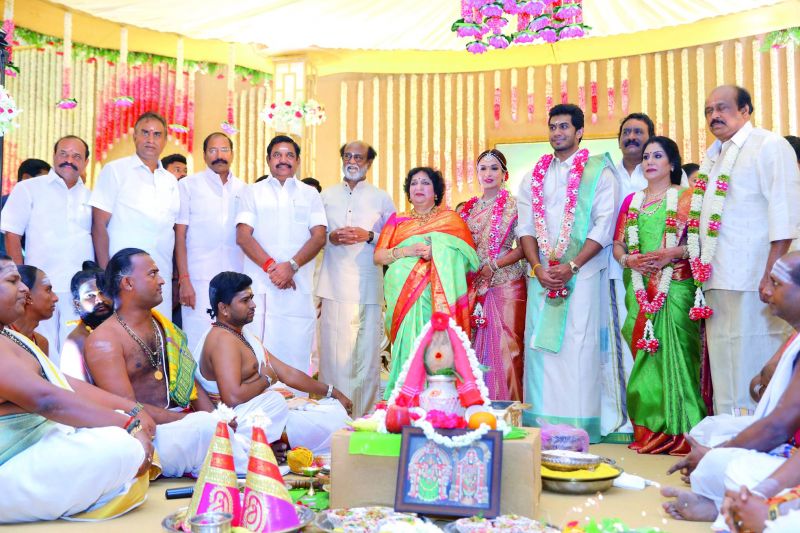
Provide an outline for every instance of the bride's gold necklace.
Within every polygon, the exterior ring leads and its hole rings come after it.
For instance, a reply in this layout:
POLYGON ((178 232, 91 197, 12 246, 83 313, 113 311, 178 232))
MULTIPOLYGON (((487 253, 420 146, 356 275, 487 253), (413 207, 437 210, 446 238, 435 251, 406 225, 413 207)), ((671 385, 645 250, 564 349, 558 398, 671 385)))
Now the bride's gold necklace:
POLYGON ((422 214, 418 213, 415 208, 411 208, 411 217, 417 221, 420 226, 427 224, 439 211, 439 206, 434 206, 429 212, 422 214))
POLYGON ((645 203, 651 203, 663 199, 666 193, 673 185, 668 185, 666 188, 656 193, 652 193, 647 187, 644 191, 645 195, 645 203))

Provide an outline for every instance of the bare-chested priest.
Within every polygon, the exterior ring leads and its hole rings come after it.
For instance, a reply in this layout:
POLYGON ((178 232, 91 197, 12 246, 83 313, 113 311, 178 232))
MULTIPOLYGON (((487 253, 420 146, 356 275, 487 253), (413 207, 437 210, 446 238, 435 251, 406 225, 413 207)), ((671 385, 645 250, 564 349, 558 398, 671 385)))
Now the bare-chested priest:
POLYGON ((64 376, 35 343, 6 327, 22 316, 28 291, 11 259, 0 254, 0 488, 0 523, 9 523, 56 519, 64 517, 86 520, 110 518, 138 506, 144 501, 148 480, 147 472, 153 452, 151 440, 155 433, 155 422, 132 401, 110 394, 84 382, 64 376))
POLYGON ((263 412, 272 422, 267 431, 269 441, 275 441, 285 430, 290 446, 304 446, 316 454, 330 452, 331 433, 345 426, 350 419, 347 413, 352 409, 352 401, 332 385, 321 383, 270 354, 256 336, 243 327, 253 321, 256 306, 249 276, 234 272, 221 272, 211 280, 209 287, 210 314, 215 321, 210 329, 204 333, 194 352, 199 363, 196 378, 209 393, 234 409, 237 415, 237 439, 248 434, 254 415, 263 412), (291 395, 288 387, 325 398, 317 401, 299 397, 287 400, 291 395))
POLYGON ((88 382, 93 382, 85 364, 84 351, 85 342, 91 332, 112 315, 114 309, 112 300, 105 295, 98 287, 98 275, 102 279, 103 271, 92 261, 85 261, 82 266, 82 270, 74 274, 70 283, 70 288, 75 310, 79 317, 78 322, 74 328, 67 336, 63 345, 59 364, 61 369, 65 374, 88 382))
MULTIPOLYGON (((163 474, 169 478, 187 474, 198 476, 218 419, 212 412, 214 407, 204 390, 198 386, 194 378, 196 364, 187 347, 185 334, 154 308, 162 302, 162 287, 165 283, 154 260, 147 252, 133 247, 119 250, 109 261, 104 274, 104 292, 114 300, 115 313, 90 334, 85 344, 85 358, 88 369, 97 386, 120 396, 140 402, 158 425, 154 442, 163 474)), ((245 468, 245 460, 237 460, 237 467, 245 468)), ((246 453, 235 448, 235 458, 239 459, 237 452, 246 453)))

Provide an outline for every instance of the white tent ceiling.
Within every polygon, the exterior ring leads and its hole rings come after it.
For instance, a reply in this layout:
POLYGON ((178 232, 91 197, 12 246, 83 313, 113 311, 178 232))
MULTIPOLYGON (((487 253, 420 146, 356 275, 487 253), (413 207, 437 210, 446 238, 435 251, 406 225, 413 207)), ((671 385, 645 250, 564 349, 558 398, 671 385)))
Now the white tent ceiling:
MULTIPOLYGON (((219 39, 224 41, 265 45, 271 53, 312 48, 401 50, 462 50, 466 42, 450 31, 451 23, 460 17, 460 0, 277 0, 150 0, 53 0, 57 4, 101 18, 124 24, 201 39, 219 39)), ((591 28, 590 36, 605 36, 642 31, 690 23, 709 18, 758 8, 791 0, 584 0, 584 20, 591 28)))

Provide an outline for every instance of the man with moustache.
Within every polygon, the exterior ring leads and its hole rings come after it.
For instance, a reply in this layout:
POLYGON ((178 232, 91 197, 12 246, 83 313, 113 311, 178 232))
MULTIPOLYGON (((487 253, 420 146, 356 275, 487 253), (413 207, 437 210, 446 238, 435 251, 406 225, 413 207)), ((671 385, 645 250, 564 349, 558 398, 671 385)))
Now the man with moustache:
MULTIPOLYGON (((616 377, 606 384, 612 393, 604 397, 612 403, 603 405, 603 410, 612 413, 619 413, 620 417, 603 430, 603 434, 606 439, 612 441, 629 442, 632 427, 627 417, 626 394, 626 385, 634 363, 629 344, 622 338, 621 329, 626 320, 627 312, 625 304, 625 287, 623 281, 623 269, 614 259, 610 246, 606 251, 608 255, 609 301, 609 330, 612 334, 609 340, 609 348, 610 356, 607 362, 607 371, 602 375, 616 377)), ((618 194, 614 213, 618 213, 623 201, 628 195, 643 189, 648 185, 641 166, 644 143, 655 134, 653 121, 645 113, 632 113, 621 120, 618 135, 618 143, 623 156, 620 162, 612 169, 615 175, 618 194)))
POLYGON ((113 302, 98 287, 98 277, 102 279, 103 271, 92 261, 86 261, 83 265, 83 269, 75 274, 72 279, 70 285, 75 311, 80 317, 75 327, 66 338, 61 354, 60 365, 61 369, 66 375, 89 382, 93 382, 84 361, 84 348, 85 342, 91 332, 113 314, 113 302))
POLYGON ((300 147, 290 136, 278 135, 271 140, 267 148, 267 154, 270 173, 244 189, 239 198, 236 241, 246 256, 244 271, 252 280, 256 312, 254 320, 248 327, 262 340, 267 350, 286 363, 308 374, 316 314, 312 298, 314 259, 325 243, 327 221, 319 192, 294 177, 300 162, 300 147))
POLYGON ((328 222, 328 245, 323 258, 316 294, 321 300, 320 335, 320 380, 334 385, 353 400, 355 417, 363 416, 378 399, 380 376, 380 347, 382 340, 383 275, 382 268, 373 262, 374 248, 383 226, 396 210, 389 195, 366 181, 366 174, 377 155, 374 149, 362 141, 353 141, 340 147, 344 182, 324 189, 322 196, 328 222))
MULTIPOLYGON (((528 288, 525 342, 525 401, 535 406, 523 413, 526 424, 535 425, 540 421, 554 423, 567 422, 588 431, 591 442, 598 442, 607 422, 601 419, 601 404, 606 393, 600 375, 604 348, 601 341, 607 334, 607 302, 599 296, 607 290, 603 284, 607 258, 601 251, 612 242, 615 219, 616 186, 608 154, 590 156, 578 146, 584 132, 584 115, 580 108, 572 104, 558 104, 549 111, 550 143, 554 150, 540 159, 530 177, 521 183, 518 195, 519 224, 517 229, 525 256, 531 266, 528 288), (567 375, 571 386, 564 386, 567 375)), ((621 415, 602 413, 616 421, 621 415)))
POLYGON ((146 250, 156 262, 162 276, 167 280, 163 298, 158 308, 165 316, 172 316, 172 277, 175 234, 173 230, 179 212, 180 202, 177 179, 164 168, 159 159, 167 140, 167 124, 164 118, 153 112, 146 112, 139 117, 134 126, 135 154, 107 163, 101 171, 89 202, 92 207, 92 234, 97 262, 101 268, 105 268, 111 255, 126 247, 136 247, 146 250))
POLYGON ((203 144, 204 159, 207 165, 205 170, 181 180, 179 184, 181 207, 175 228, 176 238, 176 257, 183 330, 187 336, 190 349, 194 350, 200 338, 212 322, 206 311, 209 307, 208 288, 210 280, 221 271, 243 271, 244 255, 236 243, 236 201, 246 184, 231 173, 230 168, 234 155, 233 144, 230 138, 222 132, 215 132, 206 137, 203 144))
POLYGON ((23 264, 22 237, 26 236, 24 263, 38 267, 47 273, 60 302, 51 318, 41 323, 38 330, 47 339, 51 351, 48 355, 58 364, 61 346, 69 330, 65 323, 72 315, 71 299, 69 293, 69 284, 72 274, 81 267, 82 262, 93 258, 94 254, 91 235, 91 209, 88 204, 91 193, 80 178, 89 160, 89 148, 85 141, 76 136, 68 135, 58 140, 54 146, 53 159, 54 165, 47 174, 21 181, 13 190, 3 211, 0 228, 5 234, 5 241, 8 254, 17 264, 23 264))
POLYGON ((693 244, 693 234, 689 235, 689 248, 695 279, 711 274, 703 286, 705 300, 714 313, 706 322, 706 336, 714 394, 714 409, 717 414, 739 413, 752 410, 754 403, 749 393, 750 380, 785 339, 787 332, 782 322, 768 312, 767 291, 771 283, 769 275, 775 260, 787 252, 793 240, 799 236, 800 210, 800 174, 793 151, 787 141, 778 134, 753 126, 750 121, 753 105, 750 95, 745 89, 735 86, 719 86, 706 99, 705 118, 716 140, 707 151, 698 175, 698 181, 705 189, 698 223, 699 245, 693 244), (719 225, 718 237, 709 236, 709 229, 719 225), (728 190, 720 201, 717 189, 728 190), (719 181, 721 175, 729 176, 728 180, 719 181))
POLYGON ((145 499, 148 471, 153 452, 151 438, 156 430, 151 417, 139 412, 134 402, 109 394, 90 385, 64 376, 37 346, 25 337, 6 328, 22 316, 28 290, 22 281, 17 268, 8 256, 0 254, 0 437, 0 486, 3 492, 0 501, 0 523, 27 522, 71 517, 81 520, 98 520, 118 516, 140 505, 145 499))

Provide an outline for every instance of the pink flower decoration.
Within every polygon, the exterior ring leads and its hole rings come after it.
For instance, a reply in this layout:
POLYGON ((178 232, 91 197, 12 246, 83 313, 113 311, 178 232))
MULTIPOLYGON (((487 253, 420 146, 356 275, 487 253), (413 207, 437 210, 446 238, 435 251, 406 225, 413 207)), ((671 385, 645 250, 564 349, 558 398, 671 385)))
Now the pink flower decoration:
POLYGON ((503 9, 499 6, 495 4, 488 4, 480 7, 480 13, 485 17, 501 17, 503 13, 503 9))
POLYGON ((514 35, 513 42, 516 43, 521 44, 534 42, 536 37, 532 32, 525 30, 527 31, 522 31, 514 35))
POLYGON ((529 23, 528 29, 535 32, 542 30, 550 25, 550 18, 546 14, 542 16, 537 16, 529 23))
POLYGON ((503 49, 508 47, 509 43, 507 39, 503 36, 496 35, 489 38, 489 44, 493 47, 499 49, 503 49))
POLYGON ((523 12, 530 15, 534 17, 541 15, 544 11, 545 7, 545 3, 541 1, 530 1, 525 4, 521 8, 523 12))
POLYGON ((558 35, 560 39, 573 38, 579 38, 584 36, 585 32, 583 28, 579 25, 571 25, 563 28, 559 31, 558 35))
POLYGON ((458 37, 480 37, 481 33, 480 28, 476 25, 465 26, 459 27, 456 31, 458 37))
POLYGON ((722 222, 714 220, 710 220, 708 224, 708 226, 709 230, 714 231, 719 231, 722 222))
POLYGON ((272 103, 270 106, 271 109, 275 109, 276 107, 276 103, 272 103))
POLYGON ((135 101, 133 97, 129 96, 120 96, 114 98, 114 106, 121 108, 127 108, 132 107, 135 101))
POLYGON ((695 184, 695 188, 700 190, 705 191, 707 187, 707 182, 704 180, 696 180, 695 184))
POLYGON ((298 118, 302 118, 303 116, 303 115, 300 111, 296 111, 294 115, 298 118))
POLYGON ((487 47, 483 42, 479 41, 473 41, 467 45, 467 51, 474 54, 479 54, 483 53, 487 51, 487 47))
POLYGON ((60 109, 71 109, 75 108, 78 104, 77 100, 73 98, 65 98, 57 101, 56 107, 60 109))
POLYGON ((431 324, 434 331, 442 331, 446 330, 449 324, 449 315, 441 312, 434 312, 431 317, 431 324))
POLYGON ((458 429, 467 427, 467 423, 464 418, 458 415, 437 410, 432 410, 427 413, 426 420, 434 427, 442 429, 458 429))
POLYGON ((181 124, 173 123, 174 124, 169 124, 168 128, 171 132, 176 133, 188 133, 190 129, 186 126, 181 124))
POLYGON ((557 42, 558 38, 554 29, 550 28, 546 28, 539 32, 539 37, 543 39, 546 43, 552 43, 557 42))
POLYGON ((292 102, 287 100, 286 102, 285 100, 285 105, 287 106, 291 106, 292 104, 292 102))
POLYGON ((722 181, 718 181, 716 185, 717 190, 723 192, 728 190, 729 186, 728 182, 722 181))
POLYGON ((518 5, 516 0, 503 0, 503 11, 510 15, 515 15, 520 13, 520 8, 518 5))
POLYGON ((231 123, 227 121, 221 123, 221 128, 223 132, 229 135, 234 135, 238 133, 238 129, 231 123))

